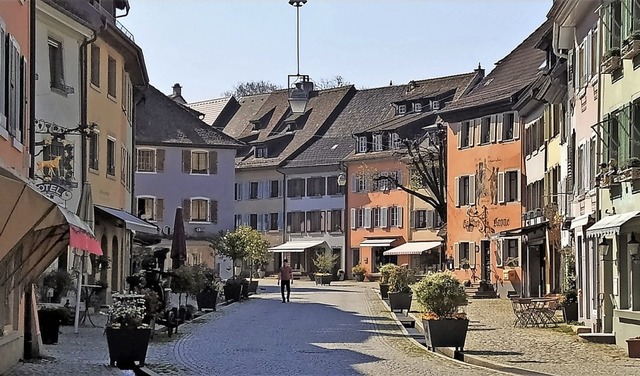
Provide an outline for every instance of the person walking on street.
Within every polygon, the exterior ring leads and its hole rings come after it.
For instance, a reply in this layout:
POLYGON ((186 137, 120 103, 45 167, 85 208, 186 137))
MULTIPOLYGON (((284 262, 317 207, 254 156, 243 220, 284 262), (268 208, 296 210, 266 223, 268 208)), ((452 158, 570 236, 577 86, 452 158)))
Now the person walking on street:
POLYGON ((291 268, 288 263, 288 260, 284 258, 283 263, 278 276, 278 282, 281 287, 282 303, 289 302, 291 286, 293 277, 291 268), (285 286, 287 291, 286 300, 285 299, 285 286))

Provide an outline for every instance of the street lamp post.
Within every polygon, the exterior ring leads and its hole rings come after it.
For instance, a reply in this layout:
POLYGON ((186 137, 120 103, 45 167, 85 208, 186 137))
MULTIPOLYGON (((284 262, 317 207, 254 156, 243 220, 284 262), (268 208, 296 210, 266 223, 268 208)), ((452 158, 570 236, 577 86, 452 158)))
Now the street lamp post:
POLYGON ((296 114, 300 114, 304 113, 312 90, 313 90, 313 82, 310 80, 308 75, 300 75, 300 9, 308 0, 289 0, 289 4, 296 8, 296 40, 297 74, 288 76, 288 88, 289 92, 288 99, 292 113, 296 114))

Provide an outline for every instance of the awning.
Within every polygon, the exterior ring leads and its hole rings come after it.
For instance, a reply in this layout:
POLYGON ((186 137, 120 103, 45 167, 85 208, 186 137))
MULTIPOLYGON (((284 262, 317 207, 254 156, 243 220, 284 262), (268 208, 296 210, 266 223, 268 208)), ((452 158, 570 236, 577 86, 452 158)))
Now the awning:
POLYGON ((572 220, 571 223, 570 229, 572 230, 578 227, 582 227, 588 224, 589 221, 593 219, 592 214, 593 213, 589 213, 577 217, 572 220))
POLYGON ((369 238, 360 243, 361 248, 362 247, 386 247, 391 246, 391 244, 397 240, 397 238, 393 237, 395 238, 369 238))
POLYGON ((275 247, 269 248, 269 251, 275 253, 286 253, 290 252, 294 253, 299 252, 303 252, 307 249, 316 247, 322 245, 326 249, 330 249, 326 241, 320 240, 297 240, 295 241, 290 241, 275 247))
POLYGON ((125 222, 125 228, 129 230, 151 234, 157 234, 159 230, 157 226, 143 220, 125 211, 120 210, 99 205, 95 205, 94 207, 104 212, 125 222))
POLYGON ((608 216, 603 218, 590 227, 587 231, 587 237, 596 237, 608 235, 617 235, 621 232, 621 228, 625 225, 637 221, 640 217, 640 211, 634 211, 608 216))
POLYGON ((412 242, 406 243, 392 249, 383 252, 383 256, 400 255, 414 255, 423 253, 425 251, 433 249, 441 246, 443 242, 437 241, 431 242, 412 242))
POLYGON ((494 239, 502 237, 515 237, 524 235, 529 234, 538 230, 548 227, 549 224, 547 220, 539 223, 527 226, 502 231, 495 234, 491 235, 491 238, 494 239))

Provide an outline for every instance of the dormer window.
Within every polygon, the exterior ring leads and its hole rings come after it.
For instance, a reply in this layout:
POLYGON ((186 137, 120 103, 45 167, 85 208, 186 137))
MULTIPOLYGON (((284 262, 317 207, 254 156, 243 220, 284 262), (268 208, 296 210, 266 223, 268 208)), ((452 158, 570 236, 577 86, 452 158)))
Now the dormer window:
POLYGON ((439 101, 434 101, 436 100, 432 101, 431 102, 431 109, 434 110, 438 110, 440 109, 440 105, 439 101))
POLYGON ((256 146, 255 149, 254 154, 256 158, 267 158, 267 147, 265 146, 256 146))
POLYGON ((413 103, 413 111, 416 112, 421 112, 422 110, 422 104, 420 103, 413 103))
POLYGON ((359 136, 357 140, 357 145, 356 152, 359 153, 366 153, 367 151, 367 137, 365 136, 359 136))
POLYGON ((401 114, 405 114, 407 110, 406 105, 402 104, 404 105, 398 105, 398 114, 403 115, 401 114))
POLYGON ((400 144, 400 138, 398 134, 396 133, 391 133, 390 137, 389 138, 389 148, 392 150, 396 150, 399 148, 400 144))
POLYGON ((373 137, 373 151, 382 151, 383 149, 383 135, 379 133, 380 134, 374 134, 373 137))
POLYGON ((252 130, 259 130, 263 128, 261 122, 262 121, 256 120, 258 121, 253 121, 251 122, 253 126, 252 130))

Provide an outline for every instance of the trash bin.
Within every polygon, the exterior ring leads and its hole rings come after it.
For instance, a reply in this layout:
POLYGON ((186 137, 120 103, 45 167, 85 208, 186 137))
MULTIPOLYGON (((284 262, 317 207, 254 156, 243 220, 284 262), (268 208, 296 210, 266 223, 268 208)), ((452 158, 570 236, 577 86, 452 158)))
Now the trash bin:
POLYGON ((345 277, 345 273, 343 269, 339 269, 337 275, 338 273, 338 279, 339 281, 343 281, 345 277))

